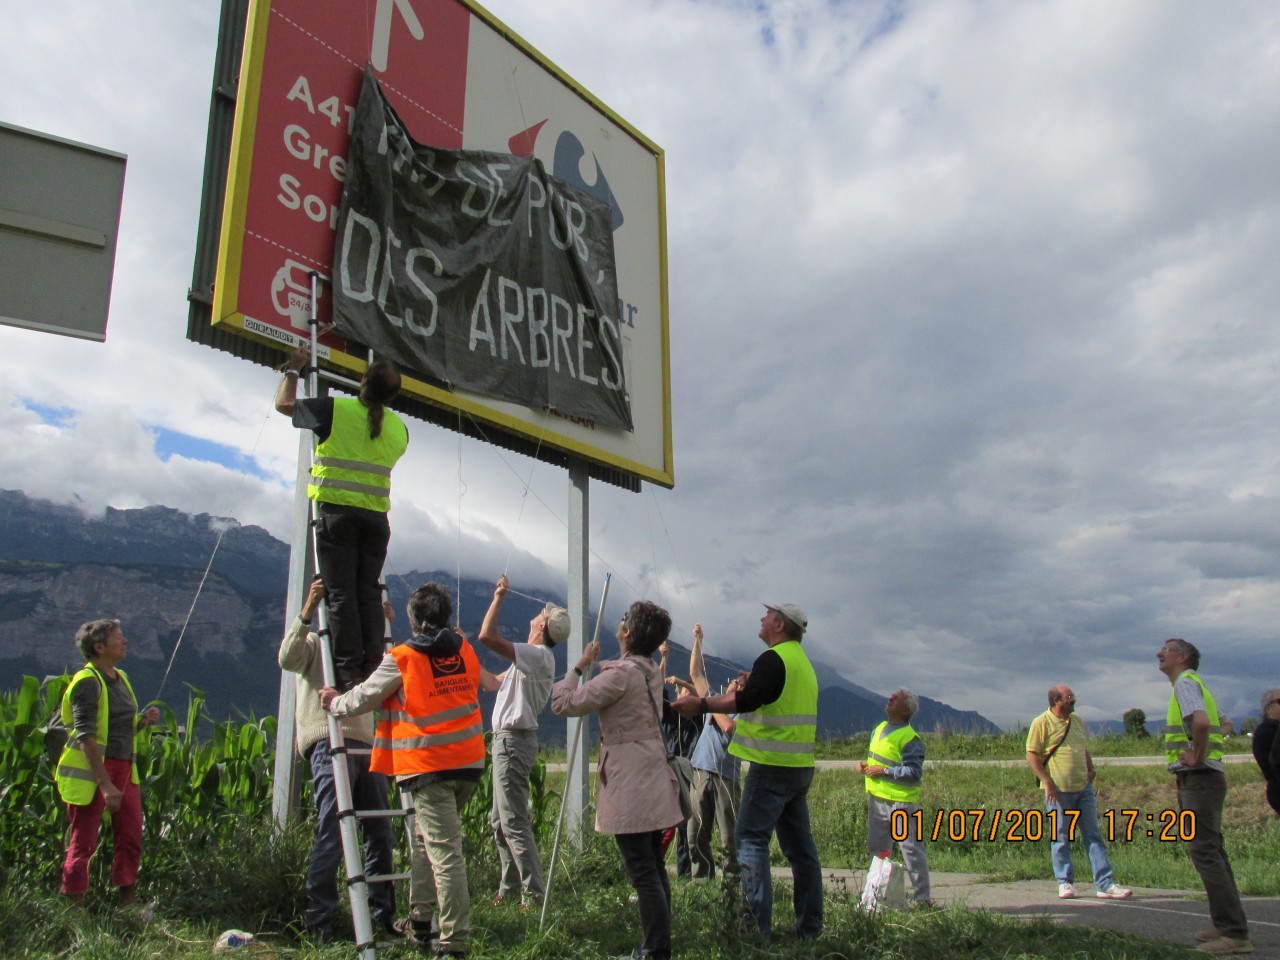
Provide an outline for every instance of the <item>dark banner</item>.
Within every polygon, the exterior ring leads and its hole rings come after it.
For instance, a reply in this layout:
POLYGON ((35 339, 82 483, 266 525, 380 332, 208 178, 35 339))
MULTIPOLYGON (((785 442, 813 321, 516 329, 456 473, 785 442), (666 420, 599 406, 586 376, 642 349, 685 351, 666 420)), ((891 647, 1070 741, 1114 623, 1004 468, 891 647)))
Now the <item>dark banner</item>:
POLYGON ((384 96, 368 67, 353 125, 335 244, 333 317, 338 331, 403 365, 449 386, 630 431, 632 422, 623 371, 623 347, 616 316, 618 300, 610 208, 581 190, 549 175, 537 159, 493 152, 441 150, 415 143, 384 96))

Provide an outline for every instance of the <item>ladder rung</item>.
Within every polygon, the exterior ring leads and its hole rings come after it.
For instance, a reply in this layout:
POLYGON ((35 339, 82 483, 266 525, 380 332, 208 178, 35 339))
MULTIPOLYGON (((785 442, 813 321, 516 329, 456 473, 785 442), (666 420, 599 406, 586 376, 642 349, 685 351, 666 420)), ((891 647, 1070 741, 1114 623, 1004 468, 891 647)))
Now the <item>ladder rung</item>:
POLYGON ((360 819, 372 819, 389 818, 405 816, 413 811, 402 809, 389 809, 387 810, 360 810, 354 811, 355 816, 360 819))
POLYGON ((355 756, 367 756, 372 754, 372 748, 368 747, 364 747, 346 746, 345 751, 348 755, 355 756))
POLYGON ((411 877, 410 872, 402 873, 379 875, 366 875, 365 882, 369 884, 384 883, 407 880, 411 877))

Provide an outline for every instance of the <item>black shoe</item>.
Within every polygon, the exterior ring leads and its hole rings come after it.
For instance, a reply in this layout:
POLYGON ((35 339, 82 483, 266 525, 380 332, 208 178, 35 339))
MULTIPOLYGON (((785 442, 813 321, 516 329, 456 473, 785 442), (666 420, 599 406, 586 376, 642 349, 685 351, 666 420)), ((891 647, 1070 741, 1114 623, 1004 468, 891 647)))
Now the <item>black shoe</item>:
POLYGON ((438 940, 433 940, 430 949, 431 954, 437 957, 454 958, 461 958, 467 955, 465 948, 461 949, 440 944, 438 940))
POLYGON ((379 932, 387 936, 399 938, 405 936, 398 927, 396 919, 390 915, 384 914, 382 915, 374 915, 371 919, 375 933, 379 932))

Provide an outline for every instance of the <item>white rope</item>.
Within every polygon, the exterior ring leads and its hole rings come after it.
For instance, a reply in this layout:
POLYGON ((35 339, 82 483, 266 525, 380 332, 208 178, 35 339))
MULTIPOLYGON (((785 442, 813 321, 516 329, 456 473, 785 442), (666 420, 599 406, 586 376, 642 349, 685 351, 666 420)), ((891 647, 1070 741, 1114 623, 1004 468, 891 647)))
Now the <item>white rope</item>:
MULTIPOLYGON (((225 525, 219 533, 179 634, 154 699, 159 700, 166 685, 177 654, 183 640, 223 539, 230 525, 225 525)), ((242 470, 228 510, 228 515, 233 521, 248 470, 242 470)), ((249 462, 253 461, 267 424, 271 415, 270 410, 262 423, 248 458, 249 462)))
POLYGON ((503 570, 504 574, 508 573, 512 556, 514 552, 516 541, 528 496, 531 491, 532 477, 538 463, 538 457, 552 408, 548 406, 540 429, 528 475, 524 483, 520 507, 510 540, 510 549, 503 570))
POLYGON ((676 567, 681 589, 689 605, 692 618, 696 624, 701 620, 693 603, 692 596, 680 565, 677 554, 666 523, 661 511, 660 505, 650 489, 649 497, 656 511, 671 553, 672 560, 676 567))

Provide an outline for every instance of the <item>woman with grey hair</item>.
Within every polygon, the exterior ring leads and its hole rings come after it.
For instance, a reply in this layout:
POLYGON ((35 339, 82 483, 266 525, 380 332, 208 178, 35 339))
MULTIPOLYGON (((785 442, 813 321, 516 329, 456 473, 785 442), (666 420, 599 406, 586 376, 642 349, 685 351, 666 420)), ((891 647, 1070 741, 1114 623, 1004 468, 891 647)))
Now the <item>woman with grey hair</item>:
POLYGON ((1265 795, 1272 809, 1280 814, 1280 735, 1280 688, 1271 688, 1264 693, 1261 700, 1262 720, 1253 732, 1252 745, 1254 757, 1265 779, 1265 795))
POLYGON ((598 765, 599 786, 595 820, 596 832, 614 836, 622 856, 624 868, 636 892, 643 940, 632 956, 668 960, 671 956, 671 894, 661 843, 663 831, 684 821, 675 776, 670 769, 659 719, 663 677, 652 655, 669 636, 671 621, 668 612, 647 600, 633 603, 618 628, 621 658, 601 664, 600 672, 579 686, 579 679, 588 674, 601 649, 598 641, 588 644, 573 670, 552 688, 551 707, 556 716, 583 716, 599 711, 601 743, 598 765))
POLYGON ((126 655, 128 642, 117 620, 88 621, 77 630, 76 643, 88 662, 73 677, 62 698, 61 718, 70 735, 54 774, 61 798, 69 805, 70 837, 62 874, 61 893, 81 904, 89 886, 89 862, 96 851, 103 811, 110 813, 114 847, 111 881, 118 889, 118 905, 134 903, 142 842, 142 814, 138 774, 134 758, 135 732, 160 720, 160 710, 154 706, 141 713, 126 673, 117 666, 126 655))

